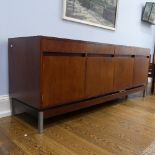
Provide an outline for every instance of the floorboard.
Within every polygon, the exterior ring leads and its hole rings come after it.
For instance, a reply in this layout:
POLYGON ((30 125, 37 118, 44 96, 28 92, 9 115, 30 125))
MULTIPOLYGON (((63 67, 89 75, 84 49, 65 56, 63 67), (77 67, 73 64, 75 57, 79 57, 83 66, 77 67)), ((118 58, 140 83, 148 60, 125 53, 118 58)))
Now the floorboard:
POLYGON ((56 118, 48 119, 45 123, 45 129, 43 134, 38 134, 37 132, 35 120, 26 114, 21 115, 12 117, 8 117, 0 119, 0 155, 8 155, 6 154, 15 155, 140 155, 142 151, 150 145, 155 139, 155 96, 146 96, 145 98, 137 97, 133 97, 126 100, 118 100, 94 107, 89 108, 81 111, 61 116, 56 118))

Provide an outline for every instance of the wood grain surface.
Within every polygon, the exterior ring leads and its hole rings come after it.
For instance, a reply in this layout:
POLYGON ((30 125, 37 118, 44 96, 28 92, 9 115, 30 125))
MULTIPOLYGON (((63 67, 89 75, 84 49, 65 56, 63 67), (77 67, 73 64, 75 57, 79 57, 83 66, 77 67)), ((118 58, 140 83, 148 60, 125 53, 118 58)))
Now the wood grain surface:
POLYGON ((102 105, 76 112, 50 119, 45 121, 45 130, 43 134, 37 134, 37 130, 34 125, 35 120, 27 114, 20 115, 15 117, 8 117, 0 119, 0 155, 68 155, 139 155, 148 146, 155 140, 155 114, 154 116, 155 108, 154 104, 155 102, 155 96, 148 96, 145 98, 134 97, 127 100, 119 100, 111 102, 106 105, 102 105))

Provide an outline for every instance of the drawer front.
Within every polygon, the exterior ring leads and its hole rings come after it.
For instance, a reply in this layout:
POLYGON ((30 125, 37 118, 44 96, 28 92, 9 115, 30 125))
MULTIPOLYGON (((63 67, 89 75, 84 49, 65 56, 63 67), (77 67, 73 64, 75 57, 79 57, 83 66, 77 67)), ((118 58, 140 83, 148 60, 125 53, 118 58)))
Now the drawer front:
POLYGON ((84 94, 85 68, 85 58, 83 57, 77 56, 73 57, 69 56, 44 56, 43 59, 43 77, 42 86, 43 102, 43 106, 44 108, 57 106, 76 101, 80 100, 84 98, 84 94))
POLYGON ((41 43, 41 50, 44 52, 56 52, 69 53, 73 52, 71 53, 84 53, 84 44, 82 42, 70 40, 66 40, 60 39, 61 40, 55 39, 43 39, 41 43))
POLYGON ((146 57, 150 57, 150 49, 142 48, 134 48, 134 51, 135 55, 140 56, 146 57))
POLYGON ((93 43, 78 41, 71 40, 59 39, 42 39, 41 44, 41 51, 46 52, 54 52, 71 53, 87 53, 104 54, 110 54, 114 55, 114 46, 110 45, 93 43))
POLYGON ((134 55, 134 49, 131 47, 120 46, 116 46, 115 49, 115 55, 117 56, 121 55, 125 56, 126 55, 131 56, 129 55, 134 55))
POLYGON ((123 55, 128 55, 129 56, 134 55, 137 56, 135 55, 140 56, 144 56, 149 57, 150 55, 150 49, 144 48, 134 47, 120 46, 115 46, 115 54, 116 56, 123 55))
POLYGON ((88 53, 101 54, 114 55, 114 46, 110 45, 103 44, 91 43, 87 43, 86 45, 85 43, 84 50, 84 51, 88 53))

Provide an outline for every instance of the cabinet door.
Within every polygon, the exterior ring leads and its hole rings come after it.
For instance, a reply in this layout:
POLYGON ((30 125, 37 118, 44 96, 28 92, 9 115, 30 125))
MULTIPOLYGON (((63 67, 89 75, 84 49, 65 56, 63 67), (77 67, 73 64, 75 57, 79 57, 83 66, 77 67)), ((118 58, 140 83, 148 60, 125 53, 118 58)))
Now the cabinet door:
POLYGON ((42 87, 43 103, 43 107, 50 107, 60 105, 71 102, 79 100, 84 98, 84 92, 85 72, 85 59, 84 57, 76 56, 44 56, 43 61, 43 78, 42 87))
POLYGON ((129 88, 133 87, 132 86, 133 78, 133 72, 134 58, 130 57, 116 57, 114 58, 115 60, 115 66, 114 81, 114 85, 115 91, 118 91, 123 90, 129 88))
POLYGON ((89 57, 87 58, 86 77, 86 96, 89 97, 93 97, 105 94, 113 91, 113 83, 114 65, 113 58, 109 57, 89 57))
POLYGON ((145 57, 135 57, 134 66, 134 72, 133 85, 135 86, 146 85, 148 76, 149 60, 149 58, 145 57))
POLYGON ((155 72, 155 67, 154 69, 155 65, 155 52, 153 55, 153 65, 154 65, 153 69, 154 75, 153 73, 152 84, 152 93, 155 94, 155 74, 154 76, 155 72))

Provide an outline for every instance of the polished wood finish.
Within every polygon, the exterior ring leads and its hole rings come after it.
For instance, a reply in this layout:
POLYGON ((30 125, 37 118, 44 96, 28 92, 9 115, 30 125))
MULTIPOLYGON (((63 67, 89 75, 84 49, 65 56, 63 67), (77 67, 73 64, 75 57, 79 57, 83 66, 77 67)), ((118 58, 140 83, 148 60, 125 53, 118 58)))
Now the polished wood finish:
MULTIPOLYGON (((115 54, 118 56, 123 56, 121 55, 125 56, 128 56, 135 55, 134 50, 135 48, 123 46, 116 46, 115 50, 115 54)), ((144 49, 143 48, 143 50, 144 50, 144 49)), ((144 55, 144 54, 143 53, 143 55, 144 55)))
POLYGON ((129 100, 120 100, 108 103, 106 106, 98 106, 94 108, 90 108, 83 111, 49 120, 46 124, 44 133, 42 135, 36 134, 35 124, 35 120, 30 117, 26 114, 14 117, 8 117, 0 119, 0 154, 3 155, 9 154, 14 155, 39 155, 37 154, 50 155, 52 154, 57 155, 91 155, 89 154, 98 155, 141 155, 144 150, 154 141, 155 137, 155 119, 154 115, 155 107, 154 105, 155 101, 155 96, 148 96, 144 99, 140 98, 136 96, 136 98, 129 98, 129 100))
POLYGON ((153 71, 154 69, 153 74, 154 72, 152 79, 152 93, 155 94, 155 52, 153 55, 153 71))
MULTIPOLYGON (((125 96, 127 96, 128 93, 126 92, 118 92, 120 93, 116 93, 108 95, 102 97, 94 98, 89 100, 83 101, 76 103, 70 104, 63 106, 62 106, 55 108, 47 110, 44 113, 44 117, 46 118, 50 118, 48 117, 54 116, 61 115, 61 114, 69 112, 74 111, 85 108, 95 105, 102 104, 102 103, 114 100, 117 98, 121 98, 125 96)), ((127 90, 131 93, 132 91, 133 93, 133 90, 129 90, 131 91, 127 90)), ((137 92, 137 89, 136 90, 137 92)))
POLYGON ((95 52, 97 54, 114 54, 114 46, 112 45, 98 43, 84 42, 79 40, 77 41, 67 39, 63 39, 50 37, 40 37, 41 39, 41 51, 44 52, 53 52, 60 53, 58 52, 67 53, 93 53, 95 52), (52 45, 51 43, 52 41, 52 45), (61 43, 61 47, 60 45, 61 43))
POLYGON ((127 89, 132 87, 133 73, 134 59, 131 57, 117 57, 114 59, 115 63, 114 79, 114 90, 116 91, 121 90, 119 91, 127 89))
POLYGON ((114 70, 114 61, 112 57, 88 57, 87 60, 86 81, 86 97, 93 97, 105 94, 112 92, 113 92, 113 88, 114 70))
MULTIPOLYGON (((9 39, 9 89, 11 100, 21 101, 21 103, 27 105, 47 117, 54 116, 98 104, 118 98, 128 96, 129 93, 145 89, 147 81, 147 76, 150 54, 149 49, 114 45, 73 40, 49 37, 38 36, 34 37, 26 37, 9 39)), ((42 126, 42 120, 39 126, 42 126)))
POLYGON ((77 42, 70 40, 65 40, 61 39, 63 40, 58 39, 54 38, 56 39, 50 39, 50 38, 48 39, 44 38, 46 39, 42 39, 41 48, 43 52, 47 52, 45 51, 52 52, 61 52, 65 53, 63 52, 70 53, 84 53, 83 48, 84 48, 84 44, 80 43, 82 42, 77 42), (52 40, 52 45, 51 43, 52 40))
POLYGON ((145 85, 147 84, 147 80, 146 78, 148 74, 149 63, 149 59, 145 57, 135 57, 134 62, 134 73, 133 84, 134 86, 145 85))
POLYGON ((93 53, 98 54, 103 54, 114 55, 114 46, 113 45, 103 44, 96 43, 86 42, 82 42, 86 45, 85 46, 83 50, 87 53, 90 54, 92 53, 95 54, 93 53))
POLYGON ((31 38, 11 39, 9 39, 8 47, 9 49, 9 93, 11 98, 16 98, 21 101, 26 103, 31 106, 36 108, 40 108, 41 104, 41 83, 40 85, 41 77, 40 75, 41 71, 40 69, 41 65, 41 60, 40 62, 41 57, 39 45, 40 41, 39 38, 31 37, 31 38))
POLYGON ((45 108, 64 104, 79 100, 84 99, 85 91, 84 93, 85 82, 84 84, 85 78, 85 58, 81 57, 63 56, 45 56, 43 59, 44 68, 43 73, 42 93, 43 95, 43 108, 45 108))

